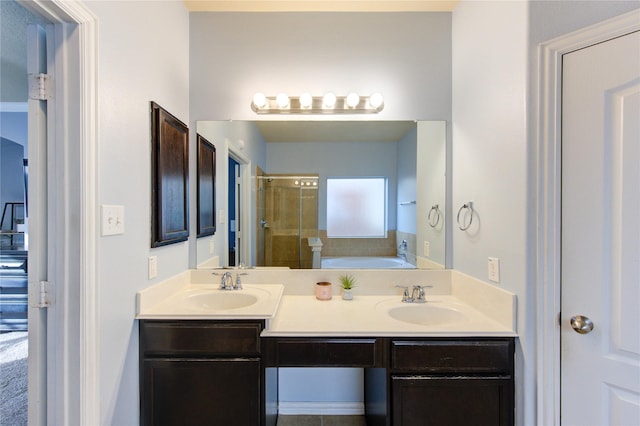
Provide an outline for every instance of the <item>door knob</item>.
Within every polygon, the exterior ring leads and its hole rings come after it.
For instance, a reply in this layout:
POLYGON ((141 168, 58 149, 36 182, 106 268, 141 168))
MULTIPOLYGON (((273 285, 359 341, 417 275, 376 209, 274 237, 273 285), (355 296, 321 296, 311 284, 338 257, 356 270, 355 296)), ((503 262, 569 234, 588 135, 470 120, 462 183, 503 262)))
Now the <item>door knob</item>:
POLYGON ((589 318, 585 316, 580 315, 576 315, 570 318, 570 322, 571 326, 577 333, 582 334, 588 334, 593 330, 594 326, 593 322, 589 318))

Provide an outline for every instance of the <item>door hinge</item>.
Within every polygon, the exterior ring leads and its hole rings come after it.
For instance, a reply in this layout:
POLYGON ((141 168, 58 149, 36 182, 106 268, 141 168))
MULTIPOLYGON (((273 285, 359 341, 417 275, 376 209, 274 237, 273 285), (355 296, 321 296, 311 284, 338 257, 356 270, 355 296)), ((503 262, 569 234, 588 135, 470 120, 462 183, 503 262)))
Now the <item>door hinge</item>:
POLYGON ((37 285, 33 290, 30 295, 30 306, 36 308, 42 308, 49 307, 51 300, 50 296, 51 292, 51 283, 48 281, 39 281, 37 285))
POLYGON ((29 74, 29 98, 35 100, 46 101, 53 98, 51 77, 48 74, 41 73, 37 74, 29 74))

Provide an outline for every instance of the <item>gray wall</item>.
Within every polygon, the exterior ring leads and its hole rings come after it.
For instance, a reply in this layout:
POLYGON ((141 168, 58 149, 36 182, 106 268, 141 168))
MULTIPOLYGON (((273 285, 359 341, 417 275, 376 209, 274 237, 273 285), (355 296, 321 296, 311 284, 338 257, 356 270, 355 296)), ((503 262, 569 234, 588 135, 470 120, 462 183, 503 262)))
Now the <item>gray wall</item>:
MULTIPOLYGON (((25 184, 23 170, 23 160, 25 156, 25 151, 23 146, 11 140, 0 137, 0 215, 3 213, 6 202, 25 202, 25 184)), ((7 209, 6 214, 5 221, 2 225, 2 230, 12 229, 13 225, 10 220, 10 209, 7 209)), ((23 219, 24 209, 20 209, 15 212, 20 216, 18 217, 23 219)))
POLYGON ((537 48, 540 43, 640 6, 637 2, 591 1, 535 1, 529 2, 461 1, 453 14, 453 200, 454 214, 462 203, 473 200, 477 214, 476 226, 467 233, 454 229, 454 268, 480 279, 487 279, 487 257, 498 257, 501 261, 501 281, 499 286, 515 293, 518 299, 517 398, 517 424, 535 424, 536 338, 535 235, 536 221, 535 188, 537 167, 535 157, 537 79, 538 75, 537 48))
POLYGON ((190 19, 190 89, 191 119, 269 119, 263 116, 257 117, 249 107, 254 92, 270 94, 286 91, 293 96, 305 91, 318 95, 330 90, 339 95, 354 91, 367 95, 379 90, 385 97, 385 108, 381 114, 364 119, 451 119, 451 13, 192 13, 190 19))
POLYGON ((397 199, 395 205, 390 204, 391 209, 397 209, 396 230, 403 232, 416 234, 416 205, 401 205, 399 204, 417 200, 417 160, 416 155, 418 148, 418 131, 417 126, 404 136, 397 144, 397 199))
POLYGON ((319 229, 326 229, 326 205, 327 201, 326 186, 327 177, 383 176, 388 178, 388 229, 396 230, 396 200, 397 180, 396 173, 397 143, 387 142, 352 142, 276 143, 266 143, 267 149, 267 173, 272 174, 319 174, 320 180, 318 215, 319 229))

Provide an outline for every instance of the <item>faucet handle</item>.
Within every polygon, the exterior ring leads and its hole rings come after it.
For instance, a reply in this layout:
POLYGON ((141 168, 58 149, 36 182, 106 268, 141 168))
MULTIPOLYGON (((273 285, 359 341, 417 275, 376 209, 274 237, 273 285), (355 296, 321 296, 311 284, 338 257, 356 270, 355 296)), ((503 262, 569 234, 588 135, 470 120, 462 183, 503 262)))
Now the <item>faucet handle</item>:
POLYGON ((398 285, 395 286, 395 287, 404 289, 403 292, 402 298, 402 302, 407 302, 411 300, 411 298, 409 294, 408 286, 398 285))
POLYGON ((425 303, 426 301, 424 289, 427 288, 431 288, 434 286, 430 285, 414 285, 413 288, 413 292, 412 297, 416 303, 425 303), (416 293, 417 291, 417 295, 416 297, 416 293))
POLYGON ((235 285, 232 287, 237 290, 241 290, 243 289, 241 279, 240 277, 249 274, 246 272, 239 272, 236 274, 235 285))

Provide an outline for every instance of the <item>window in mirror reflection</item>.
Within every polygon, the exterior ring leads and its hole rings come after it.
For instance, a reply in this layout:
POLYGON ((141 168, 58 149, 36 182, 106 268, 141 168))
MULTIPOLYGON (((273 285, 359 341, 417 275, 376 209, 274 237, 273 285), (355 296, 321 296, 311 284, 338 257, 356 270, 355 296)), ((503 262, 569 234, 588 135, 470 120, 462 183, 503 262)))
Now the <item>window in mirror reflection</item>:
POLYGON ((387 181, 385 177, 360 177, 356 178, 327 178, 327 237, 332 238, 382 238, 386 237, 386 213, 387 181))

